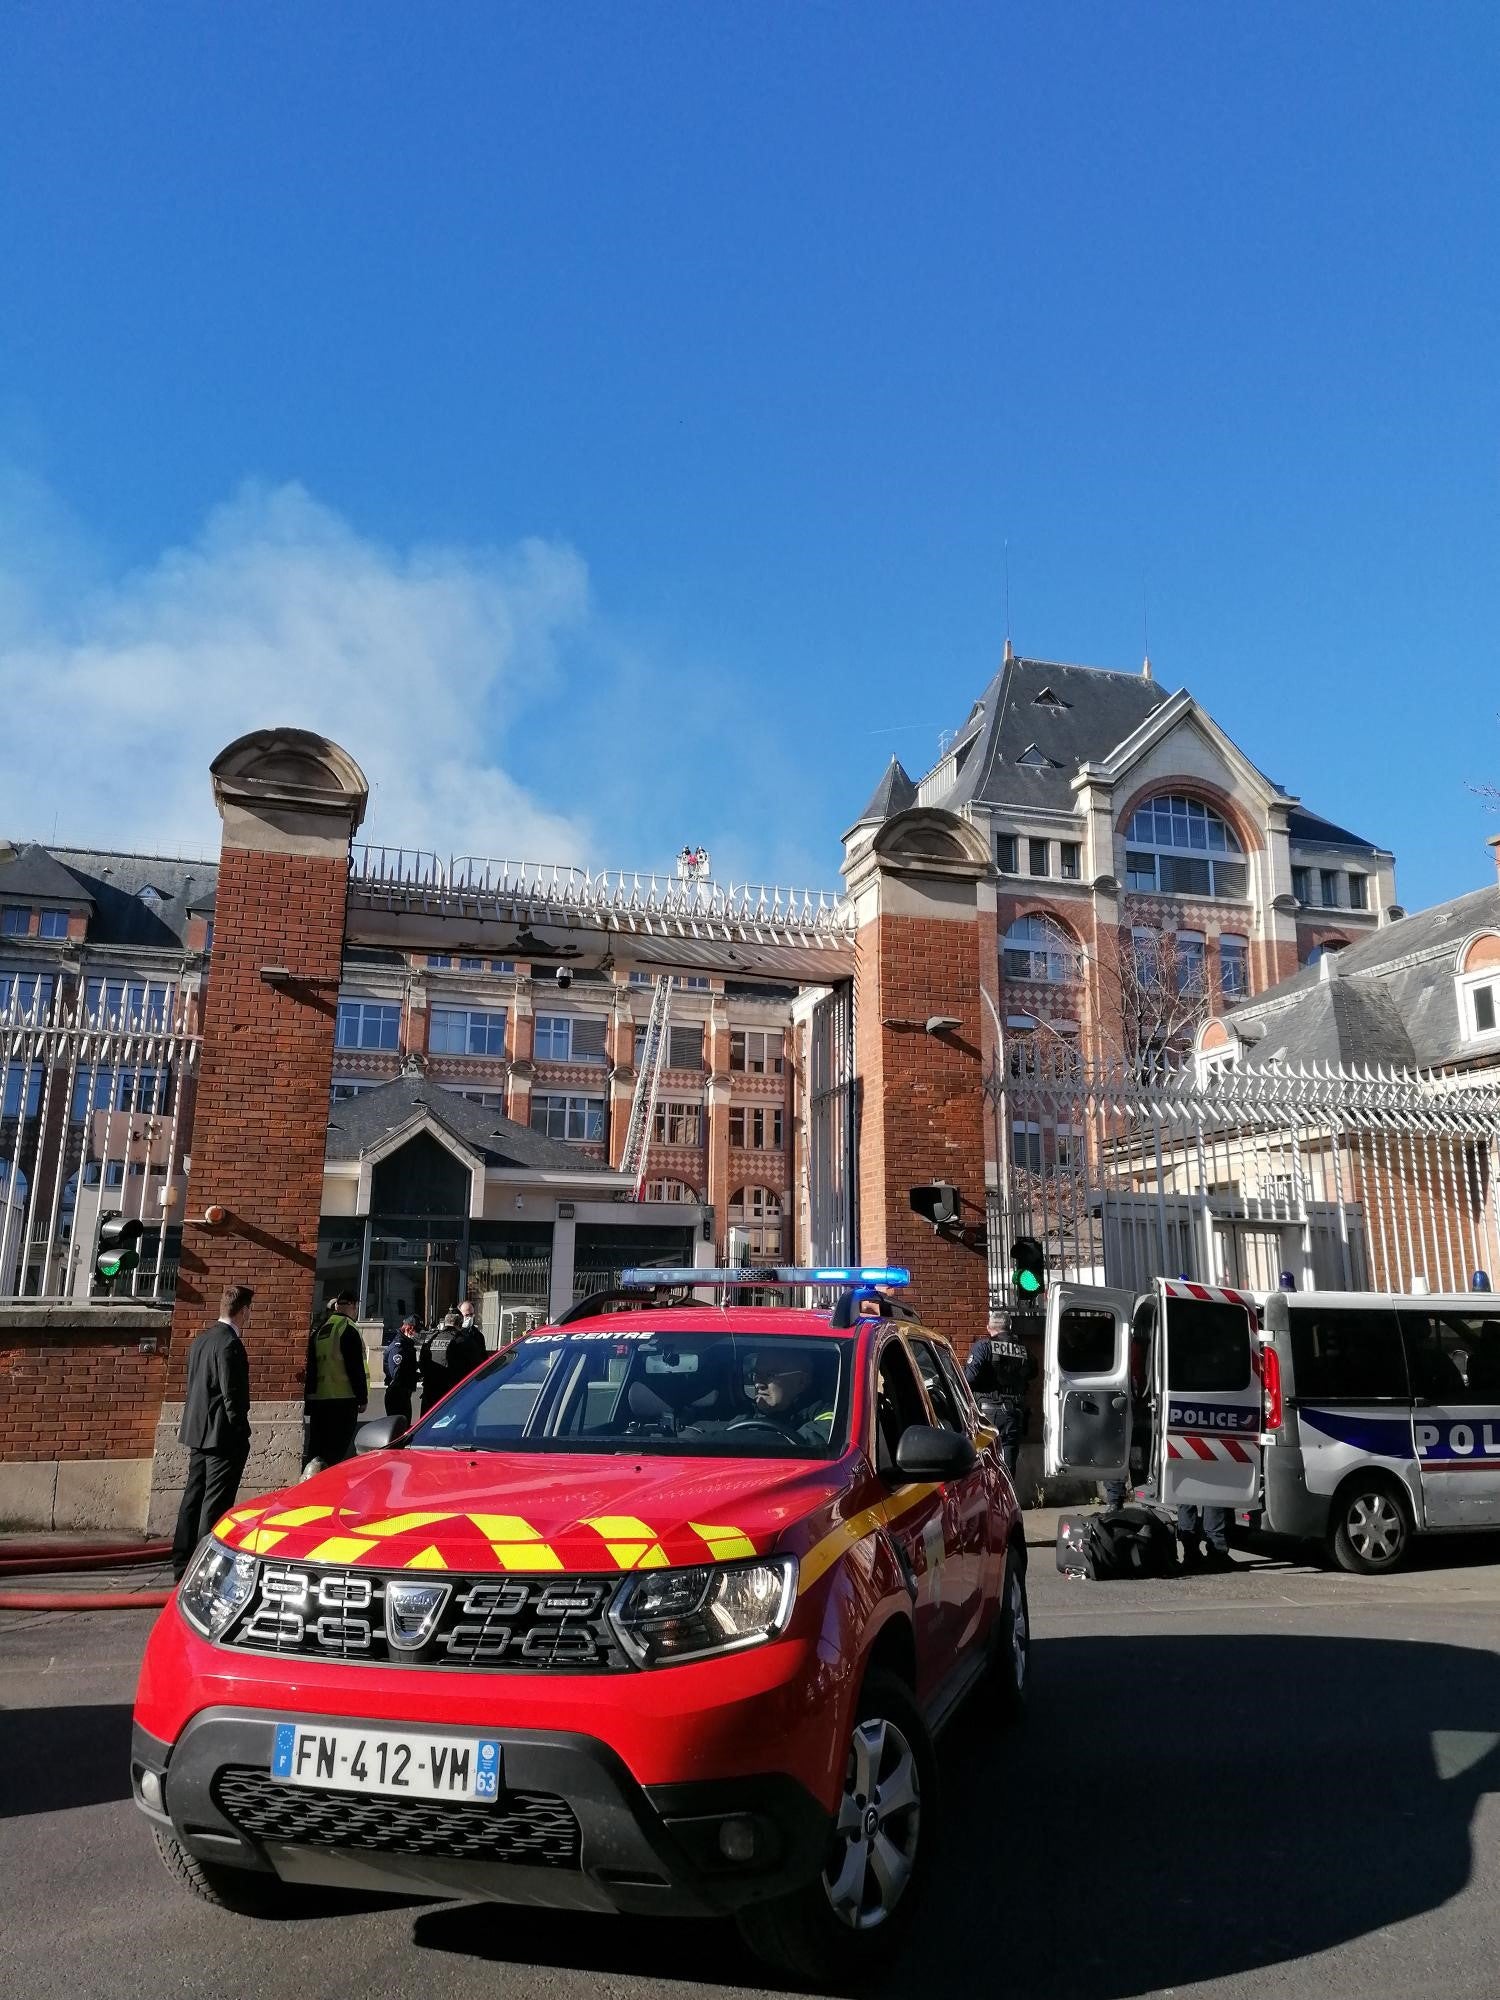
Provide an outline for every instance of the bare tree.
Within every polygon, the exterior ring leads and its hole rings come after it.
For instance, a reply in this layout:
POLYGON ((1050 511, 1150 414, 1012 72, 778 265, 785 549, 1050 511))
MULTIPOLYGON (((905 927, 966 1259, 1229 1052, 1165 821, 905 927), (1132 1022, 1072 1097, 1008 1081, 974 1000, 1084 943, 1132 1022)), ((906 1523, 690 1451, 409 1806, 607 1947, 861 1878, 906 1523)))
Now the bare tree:
POLYGON ((1199 933, 1165 931, 1137 926, 1107 933, 1103 948, 1095 955, 1096 989, 1102 1058, 1122 1065, 1130 1076, 1147 1079, 1175 1072, 1183 1066, 1198 1027, 1208 1017, 1212 1002, 1204 943, 1199 933))

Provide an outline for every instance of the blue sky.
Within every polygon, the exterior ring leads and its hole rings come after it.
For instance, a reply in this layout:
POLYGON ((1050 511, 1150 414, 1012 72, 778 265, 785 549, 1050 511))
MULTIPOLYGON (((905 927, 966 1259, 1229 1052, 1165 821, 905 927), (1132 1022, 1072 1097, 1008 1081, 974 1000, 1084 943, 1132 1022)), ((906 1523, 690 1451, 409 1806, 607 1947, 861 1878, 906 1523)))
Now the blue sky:
POLYGON ((1491 4, 1058 7, 339 4, 221 8, 50 0, 5 10, 0 46, 0 832, 213 845, 203 764, 228 736, 264 720, 306 720, 342 736, 376 781, 371 831, 436 845, 651 865, 704 838, 723 873, 831 883, 838 839, 893 749, 917 770, 994 670, 1004 640, 1004 544, 1018 651, 1134 668, 1146 594, 1157 677, 1190 688, 1273 778, 1398 852, 1400 894, 1412 908, 1488 879, 1484 839, 1500 827, 1468 787, 1498 778, 1500 187, 1492 147, 1500 14, 1491 4))

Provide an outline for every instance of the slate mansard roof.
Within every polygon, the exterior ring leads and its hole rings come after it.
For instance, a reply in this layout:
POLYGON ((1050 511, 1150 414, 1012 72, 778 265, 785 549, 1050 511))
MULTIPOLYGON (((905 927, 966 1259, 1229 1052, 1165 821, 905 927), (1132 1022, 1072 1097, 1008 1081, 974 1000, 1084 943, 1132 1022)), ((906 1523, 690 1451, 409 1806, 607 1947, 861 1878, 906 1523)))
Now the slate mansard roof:
POLYGON ((1476 1053, 1462 1038, 1455 981, 1459 948, 1475 933, 1500 928, 1500 882, 1396 921, 1340 950, 1328 974, 1321 964, 1304 969, 1223 1017, 1249 1042, 1246 1064, 1259 1068, 1271 1062, 1447 1068, 1476 1053))
POLYGON ((562 1141, 552 1139, 420 1076, 403 1076, 332 1105, 325 1148, 328 1160, 356 1160, 423 1111, 493 1167, 582 1175, 611 1171, 562 1141))
MULTIPOLYGON (((1142 674, 1016 657, 1008 658, 975 703, 935 768, 951 756, 956 766, 951 783, 929 803, 958 812, 972 805, 1000 809, 1071 812, 1076 805, 1073 782, 1083 765, 1103 762, 1175 697, 1159 683, 1142 674)), ((894 757, 858 823, 885 819, 915 802, 918 786, 894 757)), ((1289 817, 1293 844, 1357 847, 1375 853, 1374 843, 1299 807, 1289 817)))
POLYGON ((181 951, 185 948, 188 915, 212 910, 218 863, 204 860, 42 846, 32 842, 0 855, 0 901, 9 898, 87 906, 89 913, 88 944, 181 951))

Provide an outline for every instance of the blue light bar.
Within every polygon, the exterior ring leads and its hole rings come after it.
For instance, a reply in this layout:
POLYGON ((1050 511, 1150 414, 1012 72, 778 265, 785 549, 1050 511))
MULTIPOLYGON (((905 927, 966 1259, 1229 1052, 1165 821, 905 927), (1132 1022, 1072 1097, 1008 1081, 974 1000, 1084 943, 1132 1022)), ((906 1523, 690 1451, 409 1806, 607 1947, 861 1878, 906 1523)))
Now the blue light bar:
POLYGON ((740 1287, 850 1286, 854 1287, 905 1286, 910 1283, 910 1272, 902 1267, 739 1267, 703 1269, 691 1267, 637 1267, 621 1271, 620 1282, 623 1287, 657 1289, 687 1287, 698 1289, 729 1289, 740 1287))

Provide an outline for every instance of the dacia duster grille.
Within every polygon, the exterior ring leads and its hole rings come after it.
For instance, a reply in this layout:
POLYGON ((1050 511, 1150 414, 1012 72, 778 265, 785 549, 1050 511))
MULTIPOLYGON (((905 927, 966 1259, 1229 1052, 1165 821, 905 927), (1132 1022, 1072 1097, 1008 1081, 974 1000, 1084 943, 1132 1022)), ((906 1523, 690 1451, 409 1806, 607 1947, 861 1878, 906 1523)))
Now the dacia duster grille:
POLYGON ((257 1578, 255 1595, 223 1642, 234 1648, 284 1657, 461 1670, 604 1672, 629 1670, 630 1665, 608 1620, 608 1604, 619 1580, 595 1576, 395 1575, 264 1562, 257 1578))
POLYGON ((570 1869, 579 1868, 581 1835, 577 1819, 565 1799, 546 1794, 509 1793, 499 1806, 402 1800, 383 1795, 304 1790, 278 1783, 262 1769, 230 1766, 217 1773, 211 1790, 222 1813, 243 1833, 261 1842, 351 1848, 570 1869))

